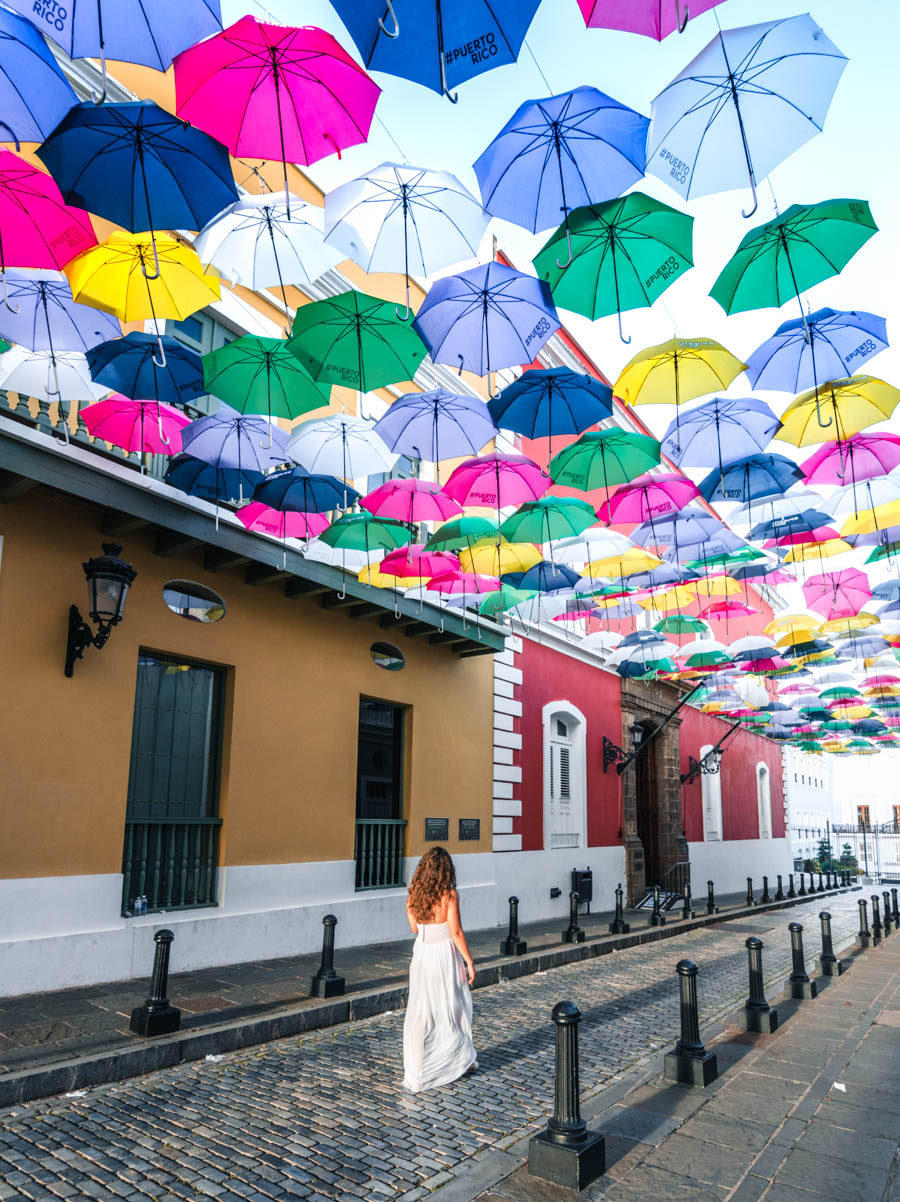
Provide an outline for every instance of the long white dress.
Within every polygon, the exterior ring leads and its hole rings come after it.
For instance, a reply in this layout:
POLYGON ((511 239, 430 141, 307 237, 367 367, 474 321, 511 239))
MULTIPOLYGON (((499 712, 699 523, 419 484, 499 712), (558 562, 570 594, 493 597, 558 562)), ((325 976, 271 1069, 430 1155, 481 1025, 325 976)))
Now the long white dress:
POLYGON ((419 924, 410 969, 409 998, 405 1016, 403 1038, 404 1060, 404 1087, 413 1093, 433 1088, 455 1081, 477 1062, 472 1036, 472 1002, 463 959, 451 939, 448 922, 419 924))

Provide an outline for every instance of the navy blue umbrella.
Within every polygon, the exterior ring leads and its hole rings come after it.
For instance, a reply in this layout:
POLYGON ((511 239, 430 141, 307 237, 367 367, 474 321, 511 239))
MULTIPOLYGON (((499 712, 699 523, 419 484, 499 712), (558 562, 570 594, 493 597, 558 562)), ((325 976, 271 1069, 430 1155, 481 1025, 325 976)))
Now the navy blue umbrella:
MULTIPOLYGON (((489 401, 488 407, 496 426, 533 438, 568 434, 579 434, 612 414, 612 389, 599 380, 564 367, 545 369, 531 368, 489 401)), ((549 453, 552 459, 552 440, 549 453)))
POLYGON ((825 512, 808 509, 798 513, 790 513, 760 523, 750 529, 749 538, 753 541, 771 538, 781 538, 803 532, 810 532, 829 525, 833 519, 825 512))
MULTIPOLYGON (((29 22, 0 7, 0 128, 10 134, 18 149, 20 142, 41 142, 77 102, 77 96, 67 81, 43 38, 29 22)), ((33 0, 26 5, 29 11, 33 10, 33 0)))
POLYGON ((164 477, 165 482, 189 495, 217 503, 241 498, 251 493, 263 478, 262 473, 251 470, 217 466, 182 452, 171 459, 164 477))
POLYGON ((59 187, 66 203, 82 207, 135 233, 160 229, 200 229, 214 216, 239 199, 225 146, 147 100, 103 105, 86 102, 71 109, 37 152, 59 187))
POLYGON ((720 469, 715 469, 706 476, 697 487, 707 501, 730 501, 746 503, 759 498, 782 494, 794 484, 804 479, 804 474, 795 461, 778 453, 753 454, 726 464, 720 469))
POLYGON ((200 357, 173 337, 167 336, 161 339, 165 354, 165 367, 160 367, 154 356, 160 343, 156 336, 133 331, 123 338, 118 338, 99 344, 86 353, 92 379, 131 399, 150 399, 169 404, 183 405, 206 393, 202 363, 200 357))
POLYGON ((500 577, 502 584, 506 584, 518 589, 549 593, 570 591, 580 579, 578 573, 564 566, 546 561, 542 561, 525 572, 507 573, 500 577))
POLYGON ((359 50, 366 67, 417 82, 457 102, 450 89, 467 80, 499 66, 515 62, 540 0, 331 0, 359 50))
POLYGON ((350 487, 343 481, 329 475, 309 473, 306 469, 299 466, 286 470, 277 471, 260 482, 254 491, 253 499, 277 510, 310 513, 322 513, 351 506, 360 499, 360 494, 350 487))

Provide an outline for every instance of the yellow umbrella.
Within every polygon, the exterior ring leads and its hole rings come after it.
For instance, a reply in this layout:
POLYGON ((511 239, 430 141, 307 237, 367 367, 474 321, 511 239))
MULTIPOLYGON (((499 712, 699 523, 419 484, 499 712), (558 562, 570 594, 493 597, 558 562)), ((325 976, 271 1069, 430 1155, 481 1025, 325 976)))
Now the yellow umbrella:
POLYGON ((817 630, 821 627, 822 619, 816 615, 799 612, 794 612, 776 616, 764 627, 764 633, 770 635, 799 628, 807 630, 817 630))
POLYGON ((900 501, 892 501, 885 504, 872 508, 860 511, 846 520, 841 528, 841 535, 849 536, 879 531, 900 523, 900 501))
POLYGON ((685 582, 683 589, 694 591, 698 596, 711 597, 728 597, 743 593, 741 585, 731 577, 725 576, 708 577, 697 580, 685 582))
POLYGON ((78 256, 66 265, 65 269, 75 300, 113 314, 126 321, 174 319, 181 320, 220 298, 219 276, 205 273, 196 252, 172 238, 156 236, 159 270, 156 274, 152 240, 149 234, 116 232, 105 241, 78 256))
POLYGON ((783 561, 785 564, 832 557, 843 554, 854 549, 849 543, 839 538, 832 538, 820 542, 798 543, 791 546, 783 561))
POLYGON ((793 646, 800 643, 811 642, 816 638, 819 629, 810 626, 805 628, 799 627, 785 633, 775 640, 774 646, 778 647, 793 646))
POLYGON ((800 447, 837 439, 844 440, 870 426, 889 418, 900 400, 900 390, 867 374, 833 380, 797 396, 782 415, 782 427, 774 437, 800 447))
POLYGON ((715 340, 702 338, 673 338, 664 343, 646 348, 637 354, 623 369, 613 389, 615 394, 630 404, 680 404, 719 389, 725 389, 747 366, 715 340))
POLYGON ((592 561, 584 567, 583 575, 593 578, 626 576, 638 572, 649 570, 659 565, 663 560, 641 547, 631 547, 618 556, 610 556, 592 561))
POLYGON ((822 623, 821 628, 822 632, 837 632, 863 629, 878 623, 880 619, 875 615, 861 610, 857 615, 828 620, 822 623))
POLYGON ((673 610, 680 610, 694 603, 696 599, 692 593, 688 592, 686 586, 675 586, 665 590, 661 590, 652 596, 648 595, 635 598, 644 609, 654 609, 662 613, 669 613, 673 610))
POLYGON ((405 590, 425 584, 430 577, 413 577, 399 576, 389 573, 381 572, 379 564, 370 564, 360 570, 357 577, 360 582, 379 588, 389 588, 405 590))
POLYGON ((496 538, 487 538, 474 542, 470 547, 459 551, 460 566, 462 571, 497 577, 509 573, 526 571, 542 561, 542 553, 533 543, 512 543, 504 540, 498 544, 496 538))

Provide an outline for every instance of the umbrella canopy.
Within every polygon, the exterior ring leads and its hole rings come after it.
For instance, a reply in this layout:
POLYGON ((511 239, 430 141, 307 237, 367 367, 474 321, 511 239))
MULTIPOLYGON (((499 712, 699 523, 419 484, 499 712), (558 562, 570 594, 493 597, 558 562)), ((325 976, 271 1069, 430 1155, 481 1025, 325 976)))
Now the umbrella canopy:
POLYGON ((75 301, 66 276, 54 271, 9 269, 5 274, 9 304, 0 307, 0 336, 33 350, 70 350, 83 352, 100 343, 119 336, 121 332, 119 324, 114 318, 75 301))
POLYGON ((631 359, 621 372, 614 386, 614 394, 630 404, 680 404, 719 389, 726 389, 746 366, 717 341, 706 338, 673 338, 664 343, 646 348, 631 359))
POLYGON ((497 426, 532 438, 550 437, 552 458, 552 437, 556 434, 580 433, 612 414, 612 390, 600 380, 564 367, 545 369, 531 368, 489 401, 488 407, 497 426))
POLYGON ((86 354, 92 378, 98 384, 135 399, 149 398, 170 404, 185 404, 206 393, 201 357, 173 337, 165 336, 161 338, 166 364, 161 367, 155 358, 159 344, 157 337, 141 332, 132 332, 122 338, 116 338, 93 347, 86 354))
POLYGON ((11 151, 0 149, 0 274, 4 273, 7 266, 21 266, 30 268, 59 269, 76 255, 97 243, 88 213, 67 206, 53 180, 11 151))
POLYGON ((670 424, 662 440, 661 451, 677 466, 717 466, 724 472, 724 464, 765 448, 780 426, 779 420, 765 403, 754 398, 736 399, 718 397, 682 414, 679 422, 670 424))
POLYGON ((583 86, 561 94, 523 103, 473 165, 486 211, 534 232, 558 226, 561 211, 567 224, 569 212, 584 205, 600 203, 622 194, 644 174, 648 119, 593 87, 583 86))
POLYGON ((89 433, 93 436, 132 452, 174 455, 183 450, 181 432, 191 421, 184 413, 170 406, 153 401, 130 400, 117 394, 81 410, 81 414, 89 433))
POLYGON ((393 520, 378 518, 367 512, 344 514, 319 535, 321 541, 329 546, 342 551, 360 551, 368 555, 374 552, 390 551, 408 544, 412 538, 412 532, 409 526, 393 520))
POLYGON ((576 209, 539 252, 533 263, 539 276, 549 282, 556 303, 593 319, 616 312, 621 333, 621 312, 632 308, 649 307, 678 276, 693 266, 692 237, 693 218, 637 191, 621 198, 576 209))
POLYGON ((489 538, 475 543, 469 548, 459 550, 459 561, 462 570, 497 577, 514 572, 524 572, 542 561, 541 551, 531 543, 519 544, 510 543, 505 540, 498 542, 496 538, 489 538))
POLYGON ((499 531, 496 523, 481 517, 464 516, 452 519, 438 527, 427 541, 426 545, 429 549, 455 551, 469 548, 478 541, 492 537, 499 538, 499 531))
POLYGON ((306 540, 321 535, 328 527, 328 521, 324 516, 313 512, 280 511, 259 501, 252 501, 238 510, 237 517, 248 530, 268 534, 283 540, 290 537, 306 540))
POLYGON ((839 442, 827 442, 800 465, 807 483, 843 485, 859 482, 885 474, 900 466, 900 436, 888 434, 867 435, 857 434, 839 442))
POLYGON ((265 414, 270 422, 275 416, 291 420, 305 413, 328 405, 330 389, 316 385, 283 340, 249 335, 244 335, 203 356, 204 381, 208 390, 239 412, 265 414))
POLYGON ((500 533, 511 541, 545 543, 558 538, 571 537, 580 533, 596 521, 596 514, 588 503, 575 498, 546 496, 534 501, 526 502, 500 525, 500 533))
POLYGON ((725 464, 722 470, 715 469, 699 484, 699 492, 708 501, 730 501, 747 503, 759 498, 779 495, 804 478, 802 469, 792 460, 783 455, 758 453, 725 464))
POLYGON ((492 69, 515 61, 541 0, 443 0, 391 0, 331 0, 352 37, 367 67, 416 82, 456 101, 449 89, 492 69))
POLYGON ((796 393, 808 388, 814 388, 822 381, 849 375, 888 345, 885 320, 871 313, 824 308, 803 318, 787 321, 748 358, 747 373, 752 387, 796 393))
POLYGON ((234 469, 239 473, 251 472, 262 473, 285 462, 286 434, 258 416, 245 416, 224 404, 216 413, 197 419, 184 429, 182 436, 185 451, 192 457, 200 459, 214 467, 225 469, 234 469))
POLYGON ((818 388, 796 397, 782 414, 782 425, 776 437, 798 446, 804 446, 822 442, 836 434, 839 441, 891 416, 900 399, 900 390, 867 374, 829 381, 818 388), (823 413, 830 419, 826 422, 822 420, 823 413), (830 428, 830 435, 824 432, 830 428))
POLYGON ((210 462, 185 453, 173 457, 166 471, 164 479, 166 483, 190 495, 216 503, 224 501, 243 499, 245 495, 251 494, 257 483, 263 478, 261 472, 248 468, 234 468, 210 462))
POLYGON ((649 436, 628 432, 615 427, 600 431, 589 431, 554 457, 550 464, 550 474, 554 483, 587 491, 601 487, 608 489, 613 485, 628 482, 660 463, 660 443, 649 436))
MULTIPOLYGON (((78 101, 77 97, 41 34, 32 23, 3 7, 0 12, 0 125, 14 142, 42 142, 78 101)), ((29 17, 34 11, 34 4, 22 1, 22 9, 27 7, 29 17)))
POLYGON ((756 184, 800 146, 821 131, 832 96, 847 60, 808 14, 720 32, 653 101, 646 168, 687 199, 751 185, 754 204, 747 216, 756 211, 756 184))
POLYGON ((680 510, 699 495, 697 486, 686 477, 675 473, 667 473, 658 475, 646 474, 618 487, 607 502, 598 510, 598 518, 607 523, 640 523, 680 510))
POLYGON ((88 362, 83 353, 78 351, 30 351, 22 346, 16 346, 0 354, 0 389, 17 392, 21 397, 32 397, 42 400, 59 400, 98 401, 110 391, 109 387, 92 380, 88 362))
POLYGON ((409 524, 431 520, 443 521, 459 513, 461 506, 450 496, 441 490, 437 484, 416 479, 389 480, 361 499, 361 506, 376 516, 395 519, 409 524))
POLYGON ((462 507, 489 507, 499 509, 537 499, 545 493, 551 484, 551 480, 534 461, 526 457, 494 452, 465 461, 455 469, 442 490, 462 507))
POLYGON ((257 484, 252 499, 277 510, 320 514, 355 503, 361 495, 341 481, 329 475, 308 473, 303 467, 296 466, 286 470, 275 471, 257 484))
POLYGON ((359 417, 344 413, 332 416, 304 421, 293 430, 287 444, 287 453, 291 458, 311 472, 323 472, 349 480, 392 471, 399 457, 391 452, 369 422, 359 417))
POLYGON ((481 399, 469 395, 455 394, 440 388, 424 393, 408 393, 393 401, 386 413, 375 425, 374 429, 392 451, 434 463, 444 459, 477 453, 498 434, 486 405, 481 399))
POLYGON ((635 33, 660 41, 676 31, 683 32, 690 17, 694 18, 719 4, 723 0, 691 0, 690 4, 683 4, 678 0, 631 0, 626 4, 610 4, 605 0, 577 0, 582 15, 588 28, 603 28, 635 33))
POLYGON ((295 315, 292 336, 287 344, 315 381, 370 391, 387 384, 411 380, 427 352, 418 334, 398 317, 394 305, 377 297, 351 290, 301 307, 295 315))
POLYGON ((833 619, 857 614, 872 595, 866 574, 858 569, 846 569, 839 572, 832 572, 811 576, 802 586, 805 601, 809 607, 829 619, 833 619))
POLYGON ((548 561, 540 561, 525 571, 503 573, 502 582, 515 588, 538 593, 570 592, 580 579, 576 572, 548 561))
POLYGON ((728 314, 773 306, 778 307, 814 285, 839 273, 856 252, 878 230, 866 201, 835 199, 807 205, 795 204, 773 220, 748 232, 712 287, 710 294, 728 314))
POLYGON ((482 376, 504 368, 531 362, 560 325, 547 284, 498 262, 492 263, 437 280, 430 289, 412 326, 422 337, 434 362, 469 370, 482 376))

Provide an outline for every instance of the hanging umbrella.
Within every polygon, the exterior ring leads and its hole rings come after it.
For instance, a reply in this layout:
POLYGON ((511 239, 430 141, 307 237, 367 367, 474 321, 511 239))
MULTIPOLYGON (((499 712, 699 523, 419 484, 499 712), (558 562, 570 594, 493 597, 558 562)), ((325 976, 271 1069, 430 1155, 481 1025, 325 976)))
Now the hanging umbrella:
POLYGON ((445 520, 458 514, 461 507, 451 496, 442 491, 437 484, 416 479, 389 480, 362 498, 360 505, 376 516, 395 519, 409 524, 431 520, 445 520))
POLYGON ((437 280, 430 289, 412 325, 427 345, 433 361, 469 370, 480 376, 489 375, 495 371, 533 361, 540 350, 560 325, 549 290, 540 280, 493 261, 468 271, 437 280))
POLYGON ((648 119, 593 87, 581 86, 571 91, 522 104, 474 163, 485 210, 533 232, 558 226, 561 212, 567 229, 569 213, 578 207, 618 197, 644 175, 648 119))
POLYGON ((208 221, 194 241, 194 249, 204 265, 213 265, 226 277, 255 291, 278 285, 285 309, 289 309, 285 285, 303 286, 313 283, 341 261, 342 255, 323 241, 323 210, 291 194, 289 200, 279 192, 242 197, 208 221))
POLYGON ((190 495, 219 504, 224 501, 243 499, 244 495, 252 492, 258 482, 263 478, 261 473, 250 468, 238 468, 208 462, 193 455, 182 453, 172 458, 163 477, 166 483, 190 495))
POLYGON ((551 478, 554 483, 587 491, 602 487, 607 490, 607 501, 610 486, 631 481, 660 462, 660 445, 654 438, 614 428, 584 433, 580 438, 555 456, 549 465, 551 478))
POLYGON ((498 434, 487 407, 480 398, 455 393, 439 388, 425 393, 407 393, 394 400, 383 417, 376 423, 374 429, 392 451, 436 464, 443 459, 476 454, 498 434))
POLYGON ((161 340, 143 332, 132 332, 125 336, 101 343, 87 351, 87 361, 95 383, 134 399, 149 398, 169 404, 187 404, 205 393, 202 362, 200 356, 173 337, 164 335, 161 340), (162 342, 166 364, 161 368, 154 357, 160 342, 162 342))
POLYGON ((489 220, 481 205, 453 174, 387 162, 325 195, 325 238, 368 272, 405 272, 406 281, 406 319, 409 315, 409 274, 428 276, 459 262, 478 257, 478 249, 489 220))
POLYGON ((65 351, 69 350, 83 352, 108 339, 118 337, 121 332, 119 324, 114 318, 75 302, 67 278, 56 271, 10 269, 5 274, 9 304, 0 309, 0 336, 33 350, 65 351))
POLYGON ((393 520, 378 518, 367 512, 342 515, 320 534, 321 541, 334 549, 364 552, 367 556, 375 552, 387 552, 406 545, 412 540, 412 532, 409 526, 393 520))
POLYGON ((481 540, 500 537, 497 524, 487 519, 479 517, 464 516, 451 519, 437 528, 427 541, 426 548, 436 550, 457 551, 471 548, 473 544, 481 540))
POLYGON ((218 468, 235 470, 240 474, 247 472, 262 473, 285 462, 286 434, 258 416, 244 416, 224 404, 216 413, 197 419, 183 430, 182 439, 185 451, 191 456, 218 468))
POLYGON ((690 17, 694 18, 719 4, 723 0, 631 0, 626 4, 611 4, 606 0, 577 0, 578 4, 587 27, 611 29, 643 35, 660 41, 676 31, 684 32, 690 17))
POLYGON ((886 474, 900 465, 900 436, 882 433, 874 435, 856 434, 840 442, 826 442, 806 460, 799 465, 808 483, 841 485, 863 481, 886 474))
POLYGON ((330 389, 317 386, 282 339, 244 335, 203 356, 204 379, 207 390, 239 412, 265 414, 270 423, 277 416, 291 421, 305 413, 328 405, 330 389))
POLYGON ((752 453, 764 450, 780 425, 778 418, 764 402, 752 398, 738 399, 717 397, 682 414, 679 423, 671 422, 661 442, 661 452, 677 466, 716 466, 724 474, 724 464, 752 453))
POLYGON ((847 376, 888 345, 885 320, 871 313, 823 308, 803 318, 786 321, 748 358, 747 373, 752 387, 796 393, 808 388, 815 388, 820 381, 847 376))
POLYGON ((683 403, 719 389, 726 389, 746 366, 717 341, 706 338, 673 338, 664 343, 646 348, 625 365, 614 386, 614 394, 631 405, 652 404, 675 404, 678 408, 683 403))
POLYGON ((457 98, 450 89, 493 68, 515 62, 540 0, 425 0, 425 4, 401 0, 331 0, 350 33, 367 67, 418 83, 456 102, 457 98))
POLYGON ((625 554, 634 546, 633 541, 625 534, 602 527, 592 526, 575 538, 559 540, 554 549, 555 559, 559 562, 587 563, 590 559, 605 559, 625 554))
POLYGON ((597 516, 608 525, 612 523, 642 523, 680 510, 699 495, 697 486, 685 476, 673 473, 655 475, 648 473, 618 487, 607 502, 602 505, 597 516))
POLYGON ((457 501, 461 507, 490 507, 496 510, 536 499, 543 495, 551 485, 551 480, 534 461, 526 457, 494 452, 464 461, 453 472, 443 487, 444 493, 457 501))
POLYGON ((102 93, 96 103, 101 104, 106 98, 106 58, 147 66, 165 72, 179 52, 222 28, 220 0, 74 0, 70 4, 51 3, 37 7, 33 0, 9 0, 9 6, 30 18, 43 17, 40 28, 72 58, 87 57, 100 59, 103 79, 102 93))
POLYGON ((323 515, 313 512, 284 511, 276 509, 259 501, 253 501, 238 509, 237 517, 248 530, 268 534, 283 541, 290 537, 305 540, 321 535, 328 527, 328 520, 323 515))
POLYGON ((630 535, 636 544, 648 547, 674 547, 683 549, 696 547, 706 543, 724 531, 723 523, 715 516, 698 509, 687 508, 679 512, 661 516, 638 527, 630 535))
POLYGON ((527 543, 521 544, 509 543, 504 539, 488 538, 472 544, 471 548, 461 549, 458 554, 461 570, 468 572, 473 572, 498 578, 514 572, 524 572, 542 561, 541 551, 533 544, 527 543))
POLYGON ((530 368, 487 403, 497 426, 532 438, 550 437, 550 458, 552 458, 552 436, 572 433, 579 434, 612 414, 613 391, 603 382, 589 375, 576 372, 564 366, 546 369, 530 368))
POLYGON ((181 430, 191 421, 182 411, 156 401, 140 401, 114 395, 80 410, 89 434, 131 452, 173 455, 182 451, 181 430))
MULTIPOLYGON (((0 130, 10 136, 4 140, 14 142, 18 147, 21 142, 41 143, 58 124, 78 99, 41 34, 31 22, 3 7, 0 15, 0 130)), ((29 16, 34 13, 33 0, 26 5, 23 0, 21 8, 27 7, 29 16)))
POLYGON ((313 26, 300 28, 261 23, 248 14, 220 33, 178 55, 175 64, 176 111, 178 116, 223 142, 234 155, 282 161, 286 202, 290 206, 286 163, 312 164, 322 158, 366 141, 380 89, 330 34, 313 26))
MULTIPOLYGON (((210 218, 238 198, 226 148, 201 131, 186 125, 151 101, 142 101, 97 105, 90 101, 74 106, 37 152, 59 187, 66 202, 88 210, 133 232, 148 231, 155 250, 155 229, 200 229, 210 218)), ((159 262, 155 261, 153 279, 159 276, 159 262)))
POLYGON ((757 453, 725 464, 722 470, 714 469, 699 484, 699 492, 708 502, 721 501, 748 503, 757 499, 785 493, 792 485, 804 479, 802 470, 793 460, 781 455, 768 453, 764 454, 757 453))
POLYGON ((782 161, 821 130, 834 92, 847 60, 808 14, 716 33, 715 37, 653 101, 646 168, 687 199, 743 187, 749 182, 754 202, 746 217, 757 211, 756 185, 782 161))
POLYGON ((782 426, 776 437, 799 447, 825 441, 823 430, 834 424, 833 432, 841 442, 865 428, 889 418, 900 401, 900 390, 867 374, 829 381, 819 388, 800 395, 789 405, 782 415, 782 426), (829 422, 822 423, 821 414, 822 410, 829 415, 829 422))
POLYGON ((596 515, 591 505, 578 499, 566 497, 550 497, 546 496, 524 504, 501 524, 500 533, 511 541, 549 543, 554 539, 576 536, 596 521, 596 515))
POLYGON ((427 352, 418 334, 398 317, 392 303, 353 290, 301 307, 295 314, 292 337, 287 344, 314 379, 320 382, 337 384, 367 392, 385 385, 412 379, 427 352))
POLYGON ((87 359, 80 351, 28 351, 26 347, 16 346, 0 354, 0 389, 15 392, 24 397, 32 397, 40 400, 87 401, 100 401, 111 389, 92 380, 87 359))
POLYGON ((692 266, 692 218, 638 191, 621 198, 580 208, 570 214, 568 227, 561 225, 533 260, 538 276, 549 281, 554 300, 562 306, 593 319, 616 312, 622 341, 629 342, 622 333, 621 314, 625 310, 650 306, 675 279, 692 266), (561 266, 558 255, 569 253, 562 243, 570 244, 573 258, 561 266))
POLYGON ((353 415, 343 413, 327 417, 304 421, 294 428, 287 444, 287 453, 291 458, 311 472, 324 472, 348 480, 392 472, 398 457, 389 450, 370 422, 353 415))
POLYGON ((450 553, 433 551, 420 544, 408 544, 398 549, 391 549, 378 566, 384 573, 400 576, 425 578, 437 576, 443 573, 456 573, 459 569, 458 557, 450 553))
POLYGON ((253 494, 253 499, 277 510, 320 514, 352 504, 359 500, 360 494, 343 482, 329 475, 308 473, 303 467, 296 466, 285 470, 275 471, 258 483, 253 494))
POLYGON ((548 561, 540 561, 525 571, 509 572, 503 573, 501 577, 502 583, 518 589, 523 589, 535 593, 555 593, 564 592, 570 595, 580 579, 576 572, 548 561))

